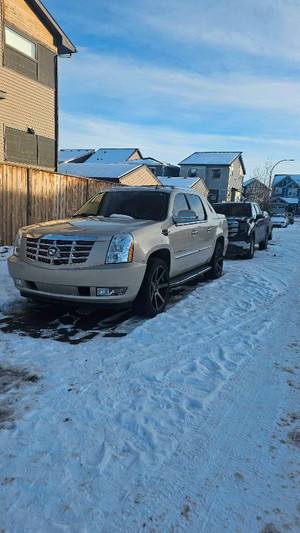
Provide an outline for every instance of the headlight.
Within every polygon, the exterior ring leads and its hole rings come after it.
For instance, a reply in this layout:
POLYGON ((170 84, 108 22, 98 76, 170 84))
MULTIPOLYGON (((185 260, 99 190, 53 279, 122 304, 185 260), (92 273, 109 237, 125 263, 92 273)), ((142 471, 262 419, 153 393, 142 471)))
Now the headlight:
POLYGON ((110 263, 124 263, 131 262, 133 257, 133 238, 131 234, 117 234, 113 236, 113 237, 110 243, 106 258, 106 264, 110 263))
POLYGON ((22 231, 19 230, 16 235, 13 251, 13 254, 17 256, 19 255, 21 242, 23 235, 22 231))

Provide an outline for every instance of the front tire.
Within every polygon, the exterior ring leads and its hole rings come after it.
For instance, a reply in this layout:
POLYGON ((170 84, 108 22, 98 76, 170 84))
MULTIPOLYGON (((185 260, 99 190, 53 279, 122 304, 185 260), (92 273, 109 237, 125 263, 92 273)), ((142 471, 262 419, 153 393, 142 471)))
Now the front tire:
POLYGON ((255 243, 255 239, 253 235, 251 237, 250 245, 249 249, 247 253, 243 255, 243 259, 252 259, 254 255, 255 243))
POLYGON ((216 244, 213 256, 210 263, 211 267, 211 271, 207 272, 206 277, 209 279, 217 279, 221 277, 223 269, 223 245, 219 240, 216 244))
POLYGON ((167 301, 169 293, 169 287, 170 283, 169 278, 169 270, 167 264, 161 258, 150 258, 148 261, 146 272, 138 295, 133 305, 134 312, 142 316, 152 318, 164 311, 167 301))
POLYGON ((266 232, 265 239, 259 243, 259 249, 262 250, 266 250, 268 246, 268 236, 266 232))

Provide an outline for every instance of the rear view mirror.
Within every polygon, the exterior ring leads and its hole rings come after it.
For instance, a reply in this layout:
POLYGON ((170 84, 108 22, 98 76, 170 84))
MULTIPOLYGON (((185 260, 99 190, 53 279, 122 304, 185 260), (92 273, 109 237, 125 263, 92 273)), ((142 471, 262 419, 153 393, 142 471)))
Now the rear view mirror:
POLYGON ((193 222, 197 220, 197 216, 195 212, 195 211, 190 210, 186 209, 188 210, 180 210, 176 216, 173 216, 173 220, 175 224, 193 222))

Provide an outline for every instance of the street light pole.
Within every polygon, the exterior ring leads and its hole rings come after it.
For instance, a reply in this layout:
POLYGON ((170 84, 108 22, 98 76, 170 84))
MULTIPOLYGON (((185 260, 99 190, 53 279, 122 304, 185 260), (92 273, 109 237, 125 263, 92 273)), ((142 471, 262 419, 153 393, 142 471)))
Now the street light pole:
POLYGON ((294 159, 283 159, 274 164, 272 168, 271 169, 269 179, 269 187, 271 190, 272 186, 272 174, 274 169, 279 163, 287 161, 294 161, 294 159))

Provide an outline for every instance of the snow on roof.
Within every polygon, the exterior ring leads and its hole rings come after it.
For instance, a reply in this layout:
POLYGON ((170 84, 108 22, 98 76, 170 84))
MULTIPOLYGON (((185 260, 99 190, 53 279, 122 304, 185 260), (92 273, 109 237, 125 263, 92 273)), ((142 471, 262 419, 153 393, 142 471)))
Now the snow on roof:
POLYGON ((300 199, 294 198, 290 198, 282 197, 278 197, 282 200, 287 203, 292 204, 298 204, 299 200, 300 199))
MULTIPOLYGON (((66 174, 83 177, 96 178, 117 179, 123 175, 134 170, 128 163, 111 163, 107 164, 103 163, 87 163, 64 163, 59 165, 59 172, 66 174)), ((141 164, 134 167, 137 168, 141 166, 141 164)))
POLYGON ((90 154, 94 153, 95 149, 63 149, 59 150, 59 163, 63 163, 71 159, 73 159, 81 156, 90 154))
POLYGON ((159 181, 165 186, 174 186, 182 188, 190 188, 202 178, 196 177, 198 178, 192 178, 172 177, 164 177, 158 176, 159 181))
POLYGON ((285 178, 287 178, 289 177, 294 181, 300 186, 300 175, 288 174, 276 174, 273 181, 273 185, 275 185, 277 184, 285 178))
POLYGON ((179 163, 180 164, 215 165, 215 164, 222 165, 228 165, 232 163, 237 157, 241 156, 242 152, 194 152, 194 153, 179 163))
POLYGON ((90 157, 88 158, 87 163, 116 163, 123 162, 127 161, 130 156, 138 149, 136 148, 100 148, 90 157))
POLYGON ((255 181, 255 178, 250 178, 252 179, 249 179, 243 182, 243 187, 245 187, 249 185, 255 181))

